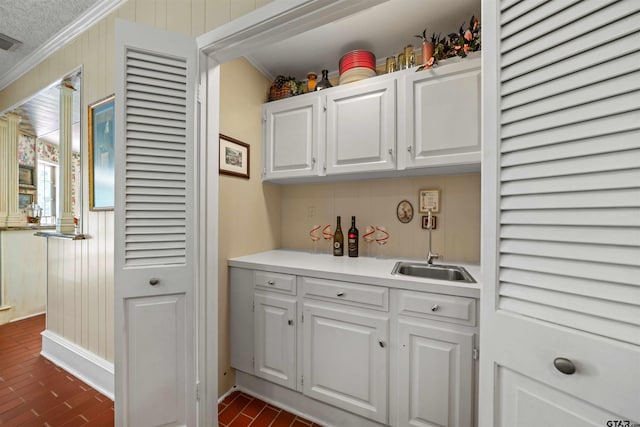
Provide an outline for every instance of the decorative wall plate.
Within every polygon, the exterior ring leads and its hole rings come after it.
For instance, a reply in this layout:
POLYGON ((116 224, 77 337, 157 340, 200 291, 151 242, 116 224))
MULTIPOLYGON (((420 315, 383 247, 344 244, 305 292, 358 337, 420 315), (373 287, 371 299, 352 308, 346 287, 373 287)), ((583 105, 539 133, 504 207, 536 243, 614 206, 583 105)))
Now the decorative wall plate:
POLYGON ((413 219, 414 213, 413 207, 410 202, 406 200, 402 200, 397 206, 397 212, 396 212, 398 220, 402 223, 409 223, 413 219))

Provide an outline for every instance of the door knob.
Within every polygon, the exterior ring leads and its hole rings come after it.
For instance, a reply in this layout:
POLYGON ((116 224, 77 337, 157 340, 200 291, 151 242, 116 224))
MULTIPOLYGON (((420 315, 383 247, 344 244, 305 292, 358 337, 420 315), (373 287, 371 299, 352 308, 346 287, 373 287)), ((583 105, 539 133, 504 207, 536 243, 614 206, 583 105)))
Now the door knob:
POLYGON ((432 312, 434 312, 438 311, 440 307, 439 306, 438 304, 435 304, 431 309, 432 312))
POLYGON ((338 291, 336 294, 336 296, 341 297, 345 295, 345 292, 343 291, 338 291))
POLYGON ((559 357, 554 359, 553 363, 557 370, 566 375, 570 375, 574 374, 576 370, 575 366, 572 361, 566 358, 559 357))
POLYGON ((160 281, 160 280, 156 278, 152 278, 149 280, 149 284, 153 286, 157 285, 160 281))

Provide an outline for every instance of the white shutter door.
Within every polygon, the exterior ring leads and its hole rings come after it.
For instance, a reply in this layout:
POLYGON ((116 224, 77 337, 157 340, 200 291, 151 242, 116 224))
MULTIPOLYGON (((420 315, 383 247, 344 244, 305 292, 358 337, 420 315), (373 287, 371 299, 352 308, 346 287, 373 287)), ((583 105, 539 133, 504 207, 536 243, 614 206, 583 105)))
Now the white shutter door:
POLYGON ((640 181, 640 61, 637 50, 640 39, 640 3, 636 1, 503 1, 497 6, 493 0, 484 2, 483 18, 485 119, 483 140, 484 216, 487 220, 483 234, 484 287, 481 334, 483 340, 482 399, 496 399, 481 419, 488 426, 494 404, 502 425, 518 426, 545 419, 544 425, 604 425, 610 419, 640 419, 640 181), (563 357, 572 360, 577 372, 567 376, 555 368, 554 358, 563 357))
POLYGON ((194 299, 195 243, 194 172, 194 94, 196 46, 193 39, 118 21, 116 27, 116 172, 115 243, 116 393, 116 426, 196 425, 195 380, 195 339, 196 317, 194 299))

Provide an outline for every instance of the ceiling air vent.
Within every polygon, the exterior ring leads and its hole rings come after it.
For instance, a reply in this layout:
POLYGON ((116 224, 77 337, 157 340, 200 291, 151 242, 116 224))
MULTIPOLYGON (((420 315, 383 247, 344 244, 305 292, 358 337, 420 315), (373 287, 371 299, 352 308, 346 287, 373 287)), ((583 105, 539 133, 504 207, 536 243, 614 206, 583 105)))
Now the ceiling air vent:
POLYGON ((15 50, 23 44, 19 41, 8 36, 4 34, 0 33, 0 49, 7 51, 13 51, 15 50))

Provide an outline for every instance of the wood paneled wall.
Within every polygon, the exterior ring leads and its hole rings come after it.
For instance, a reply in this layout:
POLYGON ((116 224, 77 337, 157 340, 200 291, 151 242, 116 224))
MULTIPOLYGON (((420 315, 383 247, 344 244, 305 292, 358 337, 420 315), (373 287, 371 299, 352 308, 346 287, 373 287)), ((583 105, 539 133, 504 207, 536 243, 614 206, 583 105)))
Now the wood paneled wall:
MULTIPOLYGON (((272 0, 130 0, 103 19, 9 86, 0 92, 0 112, 16 106, 79 66, 83 66, 82 95, 82 161, 83 189, 82 232, 90 236, 87 241, 73 241, 49 239, 48 280, 48 328, 58 334, 109 361, 113 361, 114 348, 113 289, 113 275, 114 219, 113 212, 92 212, 88 210, 87 131, 87 105, 113 93, 114 41, 114 21, 119 18, 176 32, 198 36, 270 2, 272 0)), ((255 219, 250 215, 235 220, 241 231, 243 222, 252 223, 255 219)), ((259 174, 255 172, 252 183, 259 183, 259 174)), ((221 271, 226 271, 226 260, 221 261, 221 271)), ((246 240, 243 235, 235 235, 233 239, 246 240)), ((228 324, 221 323, 220 329, 228 328, 228 324)), ((222 355, 229 350, 221 347, 222 355)), ((256 146, 253 153, 260 153, 256 146)), ((237 114, 245 114, 241 109, 237 114)))

